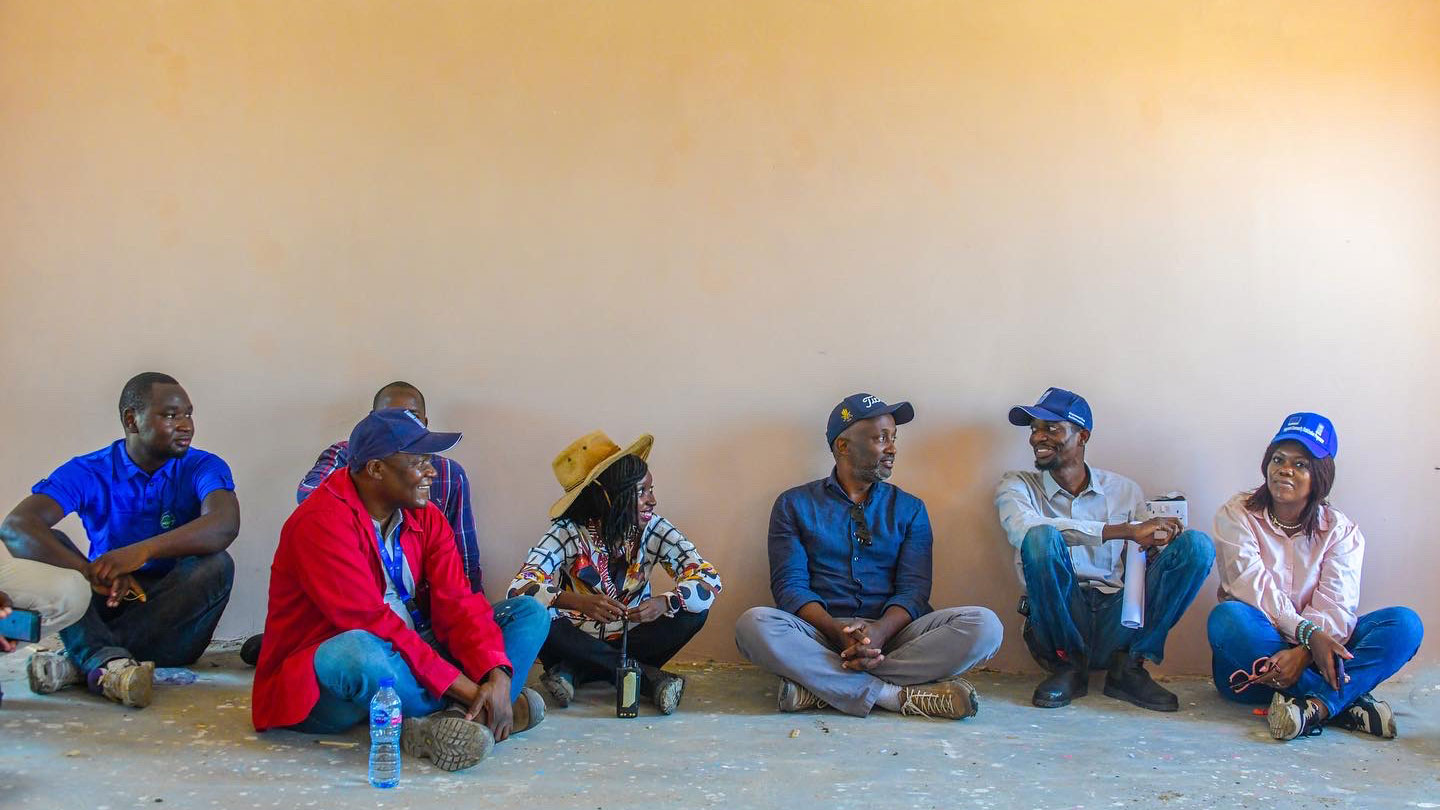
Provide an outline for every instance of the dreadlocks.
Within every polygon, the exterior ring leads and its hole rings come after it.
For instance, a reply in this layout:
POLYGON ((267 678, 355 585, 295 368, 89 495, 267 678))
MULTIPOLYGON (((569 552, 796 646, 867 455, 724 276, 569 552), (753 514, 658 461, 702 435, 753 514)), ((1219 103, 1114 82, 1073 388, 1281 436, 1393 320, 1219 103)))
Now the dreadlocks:
POLYGON ((637 455, 625 455, 599 474, 596 480, 585 488, 561 517, 582 525, 597 520, 601 528, 601 543, 613 553, 621 550, 630 532, 638 527, 638 508, 637 487, 648 473, 648 464, 637 455))

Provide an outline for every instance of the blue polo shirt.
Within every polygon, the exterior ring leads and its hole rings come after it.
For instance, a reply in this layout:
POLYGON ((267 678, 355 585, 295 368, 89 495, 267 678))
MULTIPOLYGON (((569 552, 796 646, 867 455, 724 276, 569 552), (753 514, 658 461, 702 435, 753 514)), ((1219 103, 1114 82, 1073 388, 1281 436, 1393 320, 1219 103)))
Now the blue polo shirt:
POLYGON ((851 502, 832 472, 830 476, 783 492, 772 508, 768 542, 772 594, 777 607, 793 614, 808 602, 819 602, 832 617, 879 618, 890 605, 898 605, 910 613, 912 620, 930 612, 929 598, 932 578, 932 530, 923 501, 884 481, 872 485, 862 511, 873 542, 861 545, 855 521, 851 518, 851 502))
MULTIPOLYGON (((55 500, 66 514, 78 513, 89 541, 89 560, 93 560, 108 551, 142 541, 187 523, 200 515, 202 502, 212 491, 236 489, 229 466, 216 455, 193 447, 180 457, 171 459, 152 474, 141 470, 128 456, 123 438, 103 449, 71 459, 32 487, 32 493, 46 495, 55 500)), ((174 560, 152 560, 139 570, 151 574, 162 574, 174 566, 174 560)))

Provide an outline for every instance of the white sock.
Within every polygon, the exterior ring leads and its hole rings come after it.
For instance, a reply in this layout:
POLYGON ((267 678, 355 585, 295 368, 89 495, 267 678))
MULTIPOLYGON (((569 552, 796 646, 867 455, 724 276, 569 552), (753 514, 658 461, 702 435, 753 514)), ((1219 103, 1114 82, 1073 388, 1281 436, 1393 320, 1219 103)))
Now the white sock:
POLYGON ((886 683, 882 687, 881 693, 877 698, 874 705, 892 712, 898 712, 902 709, 900 700, 902 688, 898 685, 886 683))

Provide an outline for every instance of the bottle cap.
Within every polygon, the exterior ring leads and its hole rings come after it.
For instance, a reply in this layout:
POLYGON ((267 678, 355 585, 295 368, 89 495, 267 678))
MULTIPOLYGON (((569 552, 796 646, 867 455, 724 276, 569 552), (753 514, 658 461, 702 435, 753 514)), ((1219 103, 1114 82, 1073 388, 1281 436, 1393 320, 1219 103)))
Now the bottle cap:
POLYGON ((379 684, 380 688, 393 688, 395 685, 395 679, 392 677, 384 677, 380 679, 379 684))

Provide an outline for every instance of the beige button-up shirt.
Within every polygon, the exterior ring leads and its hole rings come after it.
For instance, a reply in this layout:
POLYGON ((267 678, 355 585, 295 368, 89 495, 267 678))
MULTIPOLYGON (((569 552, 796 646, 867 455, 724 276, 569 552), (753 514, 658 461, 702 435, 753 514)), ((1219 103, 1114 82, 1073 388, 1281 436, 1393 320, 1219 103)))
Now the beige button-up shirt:
POLYGON ((1356 624, 1364 539, 1356 524, 1332 506, 1320 507, 1317 534, 1288 536, 1264 514, 1256 515, 1243 507, 1249 493, 1239 493, 1222 506, 1215 519, 1215 543, 1220 584, 1219 599, 1244 601, 1264 612, 1279 632, 1290 642, 1296 642, 1295 629, 1302 619, 1310 620, 1342 643, 1348 642, 1356 624))
POLYGON ((1123 588, 1124 540, 1118 538, 1107 541, 1102 536, 1106 524, 1123 524, 1135 517, 1145 500, 1139 486, 1122 475, 1088 466, 1089 478, 1088 488, 1073 496, 1057 483, 1049 471, 1026 470, 1007 472, 998 484, 995 499, 998 516, 1010 544, 1016 548, 1015 562, 1022 587, 1024 580, 1019 551, 1027 532, 1036 525, 1051 525, 1060 531, 1070 549, 1074 573, 1081 586, 1109 593, 1123 588))

